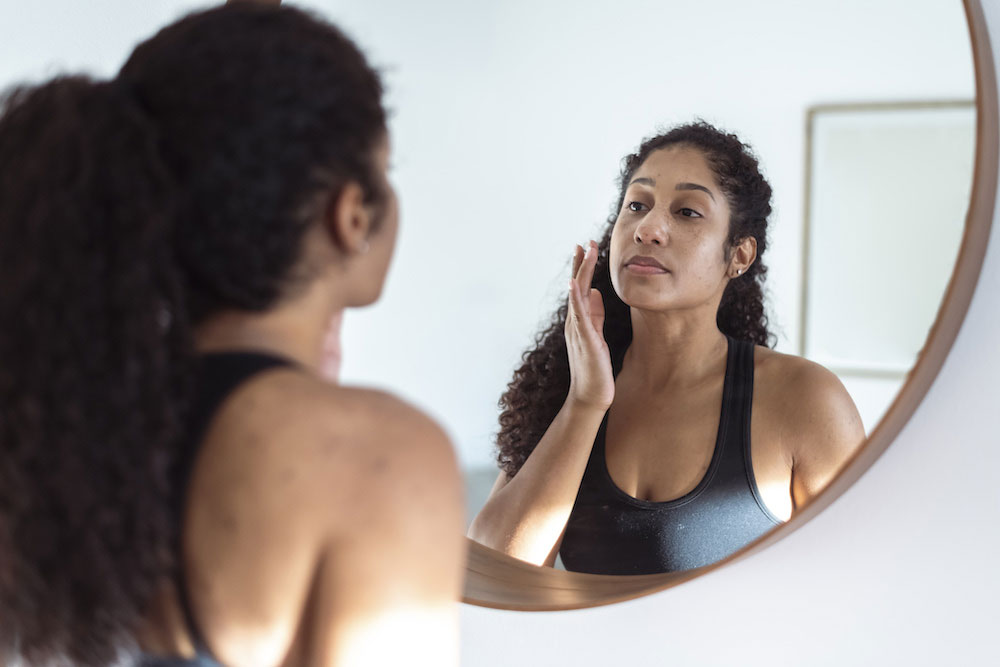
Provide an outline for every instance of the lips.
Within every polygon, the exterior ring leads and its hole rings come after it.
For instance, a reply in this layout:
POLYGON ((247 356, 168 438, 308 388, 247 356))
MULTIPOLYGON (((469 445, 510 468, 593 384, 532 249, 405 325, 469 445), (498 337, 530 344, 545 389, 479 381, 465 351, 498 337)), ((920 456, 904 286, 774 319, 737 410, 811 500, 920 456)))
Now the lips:
POLYGON ((649 270, 656 269, 663 272, 667 272, 668 270, 664 265, 652 257, 646 256, 636 256, 629 259, 625 264, 626 267, 643 267, 649 270))

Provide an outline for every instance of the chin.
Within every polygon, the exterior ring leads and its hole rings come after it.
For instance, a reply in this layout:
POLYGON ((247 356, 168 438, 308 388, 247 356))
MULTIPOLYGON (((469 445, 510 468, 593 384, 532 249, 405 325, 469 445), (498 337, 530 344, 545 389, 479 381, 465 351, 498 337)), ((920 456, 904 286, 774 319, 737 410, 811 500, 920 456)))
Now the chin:
POLYGON ((675 306, 661 299, 656 300, 648 299, 621 299, 632 309, 642 311, 664 311, 673 309, 675 306))
POLYGON ((371 305, 378 301, 382 296, 386 282, 387 273, 383 272, 380 276, 376 276, 367 280, 356 280, 347 292, 346 307, 353 308, 359 308, 371 305))
POLYGON ((360 308, 372 305, 378 301, 381 297, 381 288, 379 291, 373 294, 364 296, 354 300, 350 303, 348 307, 356 308, 360 308))
POLYGON ((615 290, 620 299, 629 307, 645 310, 662 310, 670 308, 672 304, 676 300, 672 294, 668 295, 662 287, 658 289, 652 286, 630 284, 627 280, 624 285, 620 284, 615 286, 615 290))
POLYGON ((672 291, 659 290, 654 293, 652 290, 625 290, 624 293, 619 292, 619 296, 626 305, 633 309, 650 312, 664 312, 695 309, 705 304, 710 300, 690 297, 678 294, 672 291))

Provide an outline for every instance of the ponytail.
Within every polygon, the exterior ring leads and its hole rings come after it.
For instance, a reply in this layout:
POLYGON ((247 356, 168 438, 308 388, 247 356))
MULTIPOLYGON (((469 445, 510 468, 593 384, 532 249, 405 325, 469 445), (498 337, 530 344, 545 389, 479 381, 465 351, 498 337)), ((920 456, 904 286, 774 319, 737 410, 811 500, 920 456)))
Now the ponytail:
POLYGON ((223 311, 265 312, 310 277, 299 269, 305 235, 313 228, 315 203, 336 195, 349 180, 360 180, 377 204, 381 179, 372 157, 386 130, 381 81, 357 47, 336 28, 298 9, 237 3, 187 15, 136 47, 113 83, 63 77, 35 88, 19 88, 0 101, 0 652, 35 665, 60 660, 83 666, 108 664, 132 647, 134 632, 159 578, 173 574, 182 490, 169 488, 174 453, 184 434, 193 364, 192 325, 223 311))
POLYGON ((69 663, 86 666, 112 663, 132 648, 132 634, 149 604, 155 583, 171 570, 176 536, 168 476, 184 413, 192 348, 171 249, 170 180, 156 153, 156 131, 122 84, 70 77, 7 93, 0 106, 0 655, 7 651, 31 664, 69 663))

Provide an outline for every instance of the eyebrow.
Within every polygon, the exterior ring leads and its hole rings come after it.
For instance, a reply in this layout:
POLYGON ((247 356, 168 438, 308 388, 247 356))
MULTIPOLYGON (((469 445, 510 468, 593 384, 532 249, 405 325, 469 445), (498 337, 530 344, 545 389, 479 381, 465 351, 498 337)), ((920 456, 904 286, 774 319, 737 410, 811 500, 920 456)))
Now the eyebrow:
MULTIPOLYGON (((681 182, 676 185, 675 190, 695 190, 702 191, 708 194, 714 202, 715 198, 712 192, 706 187, 695 183, 687 182, 681 182)), ((641 184, 653 187, 656 185, 655 180, 647 177, 638 177, 631 180, 629 185, 636 184, 641 184)))
POLYGON ((706 193, 715 201, 713 193, 706 187, 698 184, 687 182, 683 182, 676 185, 675 190, 697 190, 702 191, 706 193))

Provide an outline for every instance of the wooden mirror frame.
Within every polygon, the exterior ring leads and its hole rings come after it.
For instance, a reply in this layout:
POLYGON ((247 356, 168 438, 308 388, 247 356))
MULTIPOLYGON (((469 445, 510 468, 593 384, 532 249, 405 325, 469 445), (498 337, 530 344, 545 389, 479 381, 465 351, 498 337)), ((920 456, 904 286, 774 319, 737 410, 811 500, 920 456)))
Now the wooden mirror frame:
POLYGON ((898 395, 866 442, 820 495, 797 512, 790 520, 721 561, 695 570, 653 575, 619 576, 584 574, 531 565, 468 540, 468 560, 463 602, 474 605, 508 610, 549 611, 595 607, 631 599, 662 591, 758 552, 798 529, 828 506, 860 478, 891 445, 924 398, 948 356, 964 320, 981 272, 996 201, 1000 146, 998 142, 998 93, 994 61, 982 7, 983 0, 963 0, 971 40, 976 86, 976 151, 972 193, 957 261, 928 338, 898 395))

